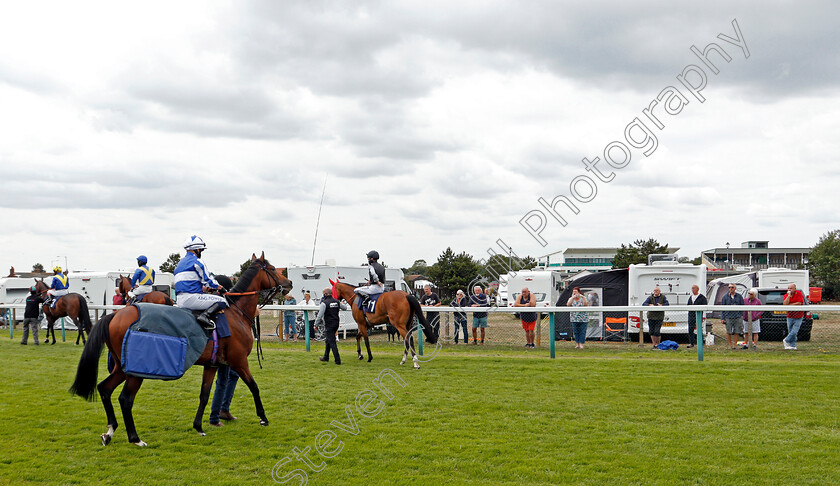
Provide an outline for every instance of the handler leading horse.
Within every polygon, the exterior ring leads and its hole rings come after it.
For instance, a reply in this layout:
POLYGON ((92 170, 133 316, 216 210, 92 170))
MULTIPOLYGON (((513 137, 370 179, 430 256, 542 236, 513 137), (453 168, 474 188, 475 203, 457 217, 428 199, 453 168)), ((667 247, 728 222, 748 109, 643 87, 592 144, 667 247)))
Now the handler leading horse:
POLYGON ((364 359, 361 352, 360 339, 364 337, 369 363, 372 359, 368 333, 369 327, 389 322, 397 329, 404 341, 405 352, 401 364, 405 363, 410 349, 415 368, 419 369, 419 361, 410 342, 411 337, 408 333, 412 317, 416 316, 423 327, 424 332, 427 342, 433 344, 437 343, 437 336, 432 327, 425 319, 419 301, 412 295, 403 291, 391 291, 383 293, 378 299, 373 313, 367 313, 359 308, 358 295, 354 293, 355 287, 341 282, 335 282, 331 281, 335 293, 348 302, 352 304, 352 313, 359 329, 356 337, 358 359, 364 359))
MULTIPOLYGON (((172 306, 173 304, 172 300, 166 293, 158 291, 152 291, 142 296, 139 302, 167 305, 172 306)), ((124 302, 128 303, 129 301, 128 292, 132 291, 131 280, 126 276, 120 275, 118 287, 124 302)))
MULTIPOLYGON (((79 363, 75 380, 69 391, 90 401, 94 400, 94 391, 98 390, 105 409, 108 423, 108 430, 101 435, 103 445, 110 443, 117 424, 111 400, 112 393, 119 384, 126 381, 119 398, 129 442, 139 446, 147 445, 138 436, 133 419, 132 408, 136 394, 143 382, 142 378, 126 375, 120 366, 123 338, 130 325, 138 319, 137 307, 129 306, 124 309, 106 316, 97 323, 83 352, 79 363), (116 364, 108 377, 96 385, 99 361, 103 344, 107 345, 116 364)), ((292 289, 292 283, 266 260, 263 254, 259 259, 253 254, 251 264, 228 295, 231 306, 226 312, 231 334, 230 338, 219 342, 219 346, 224 346, 228 364, 241 377, 252 393, 261 425, 268 425, 257 385, 250 371, 247 358, 252 349, 254 338, 251 327, 257 308, 259 293, 264 290, 269 290, 271 295, 265 299, 269 301, 278 293, 285 295, 292 289)), ((196 431, 203 436, 202 419, 216 371, 211 362, 213 343, 211 339, 195 364, 204 366, 199 404, 193 424, 196 431)))
MULTIPOLYGON (((78 330, 76 345, 78 345, 80 339, 85 345, 85 332, 91 333, 92 324, 86 300, 83 296, 77 293, 69 293, 59 298, 53 309, 49 304, 43 304, 43 310, 48 322, 47 336, 44 342, 45 344, 49 342, 50 334, 52 334, 52 344, 56 343, 54 324, 59 318, 68 317, 72 319, 78 330)), ((35 279, 36 285, 36 293, 43 295, 50 289, 42 279, 35 279)))

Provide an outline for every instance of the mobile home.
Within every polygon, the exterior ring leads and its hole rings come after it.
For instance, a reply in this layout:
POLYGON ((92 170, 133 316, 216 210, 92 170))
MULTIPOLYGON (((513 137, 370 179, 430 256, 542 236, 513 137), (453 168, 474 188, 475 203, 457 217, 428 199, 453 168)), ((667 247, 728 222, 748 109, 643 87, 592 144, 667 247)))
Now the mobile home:
POLYGON ((758 272, 758 287, 765 288, 775 288, 786 289, 790 283, 795 284, 797 289, 802 291, 807 296, 810 283, 808 270, 793 270, 785 268, 769 268, 758 272))
MULTIPOLYGON (((628 266, 628 306, 642 306, 643 302, 651 295, 655 287, 659 287, 662 295, 665 295, 670 305, 687 305, 692 286, 697 285, 702 289, 706 284, 706 265, 685 264, 662 261, 647 265, 641 264, 628 266)), ((688 331, 688 319, 687 312, 669 312, 665 309, 665 318, 661 330, 662 334, 687 335, 688 331)), ((644 332, 647 332, 647 315, 644 311, 642 318, 644 332)), ((638 326, 631 326, 628 331, 634 334, 639 332, 638 326)))

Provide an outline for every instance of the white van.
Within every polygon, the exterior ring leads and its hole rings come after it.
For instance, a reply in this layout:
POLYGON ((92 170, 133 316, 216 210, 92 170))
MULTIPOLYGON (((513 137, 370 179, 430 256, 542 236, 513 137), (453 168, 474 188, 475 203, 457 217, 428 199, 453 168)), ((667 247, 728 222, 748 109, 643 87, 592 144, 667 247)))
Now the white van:
POLYGON ((522 271, 510 272, 507 277, 507 292, 508 296, 507 307, 512 307, 521 294, 522 287, 527 287, 536 299, 536 307, 543 307, 553 306, 556 302, 560 295, 562 278, 559 271, 545 270, 520 270, 522 271))
MULTIPOLYGON (((293 283, 291 294, 299 304, 303 301, 304 292, 309 292, 313 300, 320 303, 324 288, 331 287, 329 279, 355 286, 365 286, 369 276, 368 266, 313 265, 315 266, 291 266, 287 268, 288 277, 293 283)), ((386 291, 399 290, 411 293, 409 288, 404 279, 404 272, 398 268, 386 268, 386 280, 385 285, 386 291)), ((351 311, 341 311, 339 331, 357 331, 358 327, 353 319, 351 311)), ((314 315, 310 317, 314 319, 314 315)))
POLYGON ((758 272, 758 287, 765 288, 773 288, 786 289, 790 283, 796 284, 797 289, 802 291, 805 296, 808 296, 810 283, 808 270, 795 270, 784 268, 769 268, 758 272))
MULTIPOLYGON (((662 295, 666 296, 670 305, 687 305, 692 285, 698 285, 702 290, 706 285, 706 265, 684 264, 665 261, 655 262, 651 265, 639 264, 630 265, 628 271, 628 306, 641 306, 652 293, 654 288, 658 285, 662 295)), ((665 317, 661 330, 662 334, 688 334, 688 317, 687 312, 668 312, 667 307, 665 317)), ((644 331, 648 331, 646 313, 643 314, 644 331)), ((635 326, 630 326, 629 333, 637 333, 639 328, 635 326)))

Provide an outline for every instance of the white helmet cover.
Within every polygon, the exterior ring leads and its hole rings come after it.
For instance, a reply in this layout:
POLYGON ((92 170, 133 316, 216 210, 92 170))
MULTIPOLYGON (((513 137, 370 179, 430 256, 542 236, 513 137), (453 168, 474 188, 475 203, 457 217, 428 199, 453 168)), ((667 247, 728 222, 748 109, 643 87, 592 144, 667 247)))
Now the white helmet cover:
POLYGON ((193 234, 192 236, 187 237, 184 243, 183 247, 188 251, 192 250, 205 249, 206 245, 202 238, 193 234))

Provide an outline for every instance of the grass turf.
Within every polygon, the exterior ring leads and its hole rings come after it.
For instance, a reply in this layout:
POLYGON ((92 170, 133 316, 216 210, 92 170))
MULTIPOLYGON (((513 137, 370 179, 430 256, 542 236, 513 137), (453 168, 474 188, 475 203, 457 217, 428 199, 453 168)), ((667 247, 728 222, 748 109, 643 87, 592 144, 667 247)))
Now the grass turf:
POLYGON ((664 352, 628 348, 620 353, 591 347, 580 352, 560 345, 557 360, 548 359, 545 352, 496 347, 447 347, 419 371, 398 364, 400 353, 396 345, 376 344, 373 363, 357 361, 352 342, 341 342, 343 366, 317 362, 320 345, 307 354, 298 345, 266 344, 264 369, 253 368, 271 425, 259 427, 248 388, 239 383, 231 410, 240 419, 201 438, 191 428, 200 382, 200 368, 191 368, 183 379, 172 382, 146 380, 133 408, 140 437, 150 444, 146 449, 128 444, 115 392, 114 401, 120 426, 110 447, 101 447, 98 435, 106 430, 104 412, 99 402, 88 403, 67 393, 81 349, 69 342, 37 347, 0 340, 3 371, 0 375, 0 482, 82 484, 195 484, 272 483, 272 468, 287 456, 293 460, 275 470, 278 479, 297 468, 305 469, 312 484, 840 484, 839 356, 773 353, 709 355, 702 364, 688 351, 664 352), (315 437, 325 429, 337 435, 329 450, 341 443, 344 448, 333 458, 323 459, 313 450, 307 454, 322 471, 314 472, 296 459, 292 449, 314 449, 315 437), (365 419, 356 407, 355 399, 365 389, 377 391, 385 402, 379 415, 365 419), (393 369, 405 382, 404 389, 387 378, 384 382, 395 395, 390 401, 372 383, 383 369, 393 369), (334 421, 350 427, 346 406, 350 407, 359 431, 355 436, 330 423, 334 421))

